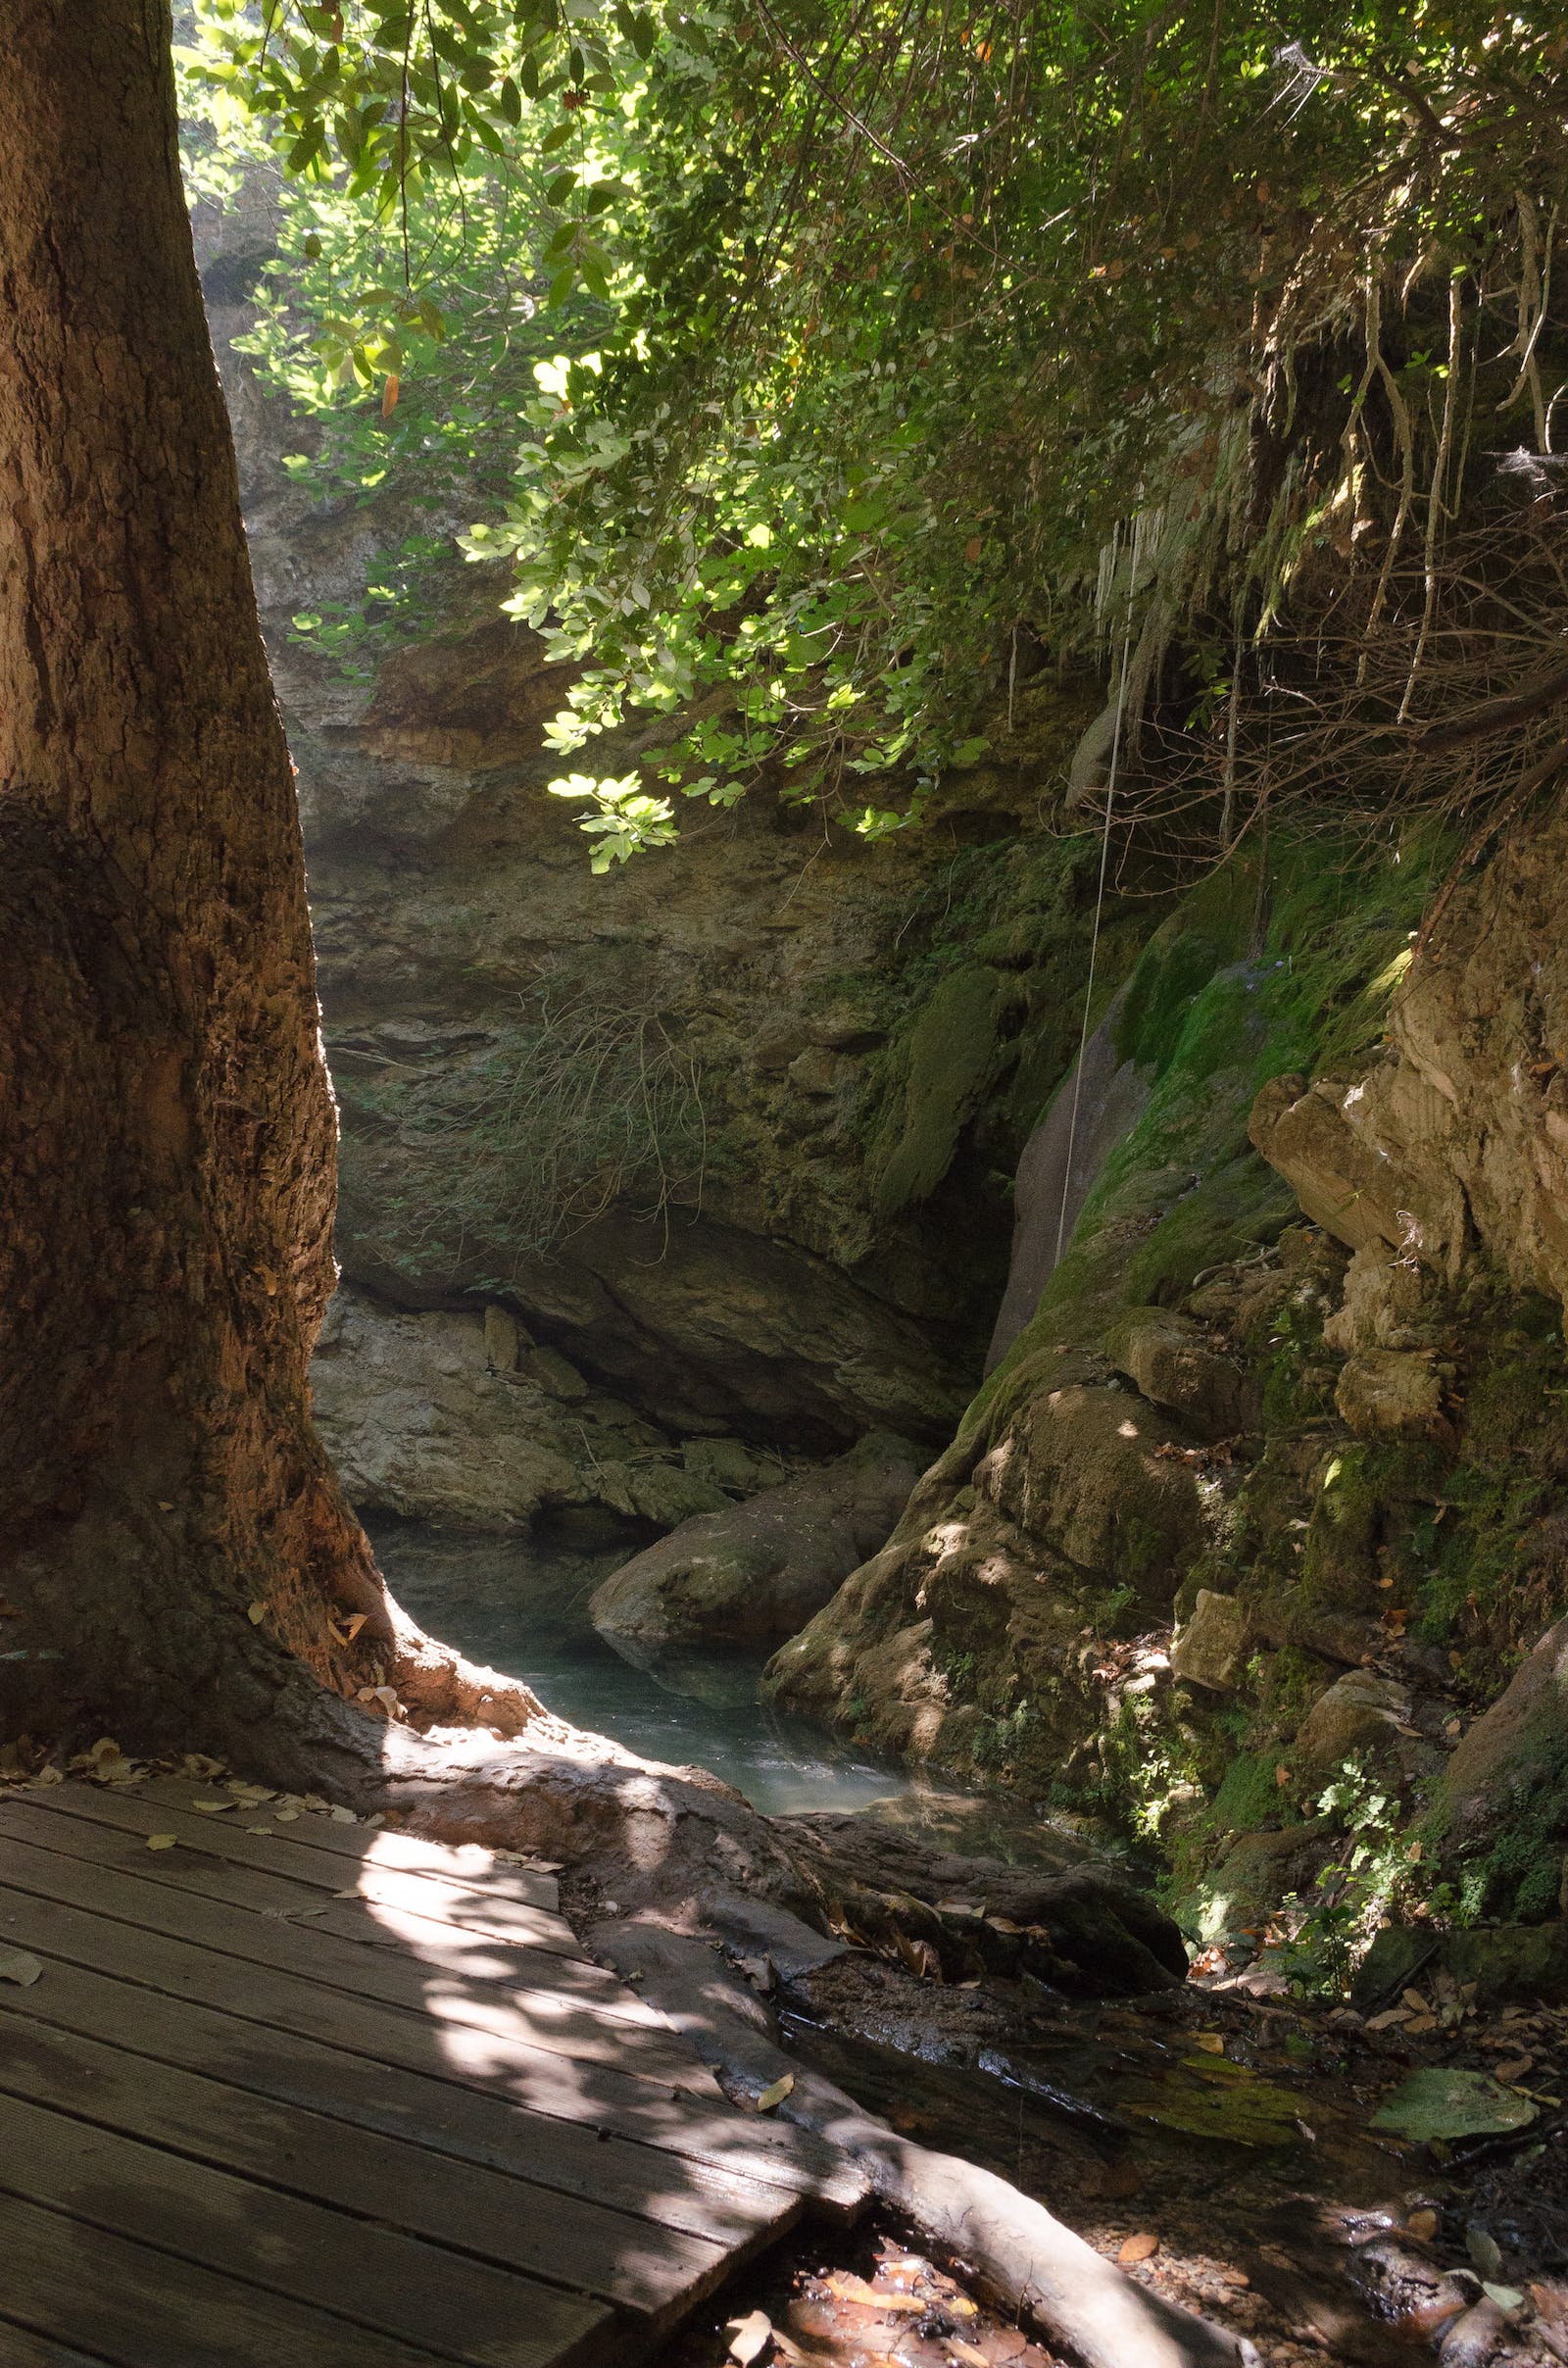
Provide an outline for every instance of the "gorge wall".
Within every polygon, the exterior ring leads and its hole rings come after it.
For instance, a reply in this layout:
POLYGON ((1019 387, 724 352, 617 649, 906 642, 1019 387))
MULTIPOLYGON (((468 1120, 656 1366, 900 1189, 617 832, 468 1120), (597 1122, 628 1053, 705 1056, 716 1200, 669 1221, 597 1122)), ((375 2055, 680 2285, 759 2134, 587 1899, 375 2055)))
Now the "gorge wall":
MULTIPOLYGON (((1206 875, 1117 833, 1098 954, 1081 1134, 1064 1124, 1084 1013, 1101 845, 1060 804, 1068 755, 1097 698, 1046 672, 1024 682, 985 763, 950 777, 923 831, 867 847, 764 788, 729 814, 694 810, 680 844, 597 879, 540 736, 566 687, 485 571, 431 563, 436 626, 347 674, 292 619, 368 582, 408 492, 313 509, 278 458, 303 433, 226 358, 263 614, 300 778, 329 1052, 342 1110, 341 1292, 316 1369, 318 1412, 359 1505, 498 1528, 593 1502, 668 1531, 887 1430, 933 1457, 889 1539, 770 1664, 773 1694, 872 1743, 1118 1832, 1154 1860, 1192 1934, 1245 1961, 1282 1902, 1370 1829, 1377 1860, 1364 1910, 1552 1916, 1568 1839, 1568 1650, 1561 1493, 1568 1474, 1562 1303, 1568 1294, 1568 977, 1555 917, 1568 874, 1568 829, 1527 821, 1458 886, 1414 961, 1415 932, 1460 850, 1437 829, 1393 828, 1375 844, 1256 833, 1206 875), (1052 1216, 1070 1148, 1077 1221, 1054 1271, 1052 1216), (1014 1173, 1030 1239, 1007 1286, 1014 1173)), ((245 325, 245 272, 220 246, 207 277, 219 341, 245 325)), ((669 726, 655 720, 605 744, 595 763, 623 771, 669 726)))

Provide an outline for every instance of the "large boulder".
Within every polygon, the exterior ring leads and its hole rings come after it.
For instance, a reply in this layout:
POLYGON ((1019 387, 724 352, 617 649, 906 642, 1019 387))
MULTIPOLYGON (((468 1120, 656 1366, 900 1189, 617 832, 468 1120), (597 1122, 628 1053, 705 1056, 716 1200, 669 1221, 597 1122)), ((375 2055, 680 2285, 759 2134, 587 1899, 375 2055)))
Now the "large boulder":
POLYGON ((689 1519, 604 1581, 588 1606, 595 1626, 617 1648, 640 1659, 673 1648, 707 1646, 773 1648, 800 1628, 831 1598, 848 1574, 887 1538, 920 1473, 920 1456, 909 1444, 890 1433, 872 1433, 846 1455, 750 1499, 689 1519))
POLYGON ((729 1504, 723 1491, 689 1465, 680 1446, 622 1403, 592 1390, 564 1357, 536 1345, 507 1309, 412 1311, 388 1307, 343 1285, 331 1302, 311 1370, 316 1423, 355 1508, 491 1531, 526 1526, 547 1507, 596 1504, 663 1526, 729 1504))
POLYGON ((1110 1328, 1105 1351, 1119 1370, 1128 1375, 1147 1399, 1189 1419, 1202 1432, 1220 1436, 1257 1426, 1260 1408, 1257 1381, 1219 1348, 1203 1325, 1177 1310, 1155 1307, 1130 1309, 1110 1328))
POLYGON ((1358 1349, 1346 1362, 1336 1385, 1336 1407, 1349 1427, 1363 1437, 1399 1436, 1430 1439, 1445 1444, 1452 1443, 1453 1431, 1444 1407, 1445 1385, 1453 1368, 1442 1365, 1431 1352, 1420 1349, 1358 1349))

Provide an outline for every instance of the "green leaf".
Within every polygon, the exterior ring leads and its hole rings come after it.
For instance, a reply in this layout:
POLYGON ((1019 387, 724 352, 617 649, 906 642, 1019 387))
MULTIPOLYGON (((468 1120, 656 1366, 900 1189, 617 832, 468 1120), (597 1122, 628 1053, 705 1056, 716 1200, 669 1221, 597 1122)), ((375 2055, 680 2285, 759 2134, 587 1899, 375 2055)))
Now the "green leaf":
POLYGON ((572 137, 575 126, 569 116, 565 121, 556 125, 540 144, 540 153, 546 155, 556 153, 572 137))
POLYGON ((1525 2127, 1537 2118, 1537 2106, 1483 2073, 1448 2067, 1427 2067, 1411 2072, 1372 2117, 1369 2126, 1418 2141, 1448 2141, 1474 2135, 1502 2133, 1525 2127))

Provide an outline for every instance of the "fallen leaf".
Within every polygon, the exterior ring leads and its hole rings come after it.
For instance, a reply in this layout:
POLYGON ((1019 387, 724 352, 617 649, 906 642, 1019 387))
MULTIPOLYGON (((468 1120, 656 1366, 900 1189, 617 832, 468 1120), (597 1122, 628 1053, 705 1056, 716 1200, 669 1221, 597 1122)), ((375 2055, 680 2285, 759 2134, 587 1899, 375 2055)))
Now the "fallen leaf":
POLYGON ((215 1814, 235 1808, 238 1804, 233 1799, 194 1799, 190 1804, 195 1810, 209 1814, 215 1814))
POLYGON ((156 1833, 147 1837, 146 1848, 151 1850, 164 1850, 175 1847, 177 1843, 177 1836, 173 1834, 156 1833))
POLYGON ((846 2274, 828 2276, 823 2282, 828 2292, 837 2299, 883 2311, 908 2311, 922 2314, 930 2305, 924 2297, 906 2293, 888 2292, 875 2288, 857 2276, 846 2274))
POLYGON ((793 2074, 786 2074, 765 2088, 756 2099, 756 2110, 760 2113, 771 2111, 789 2097, 795 2084, 793 2074))
POLYGON ((1520 2307, 1525 2298, 1523 2291, 1493 2280, 1483 2280, 1483 2293, 1503 2312, 1512 2312, 1520 2307))
POLYGON ((768 2316, 759 2308, 743 2319, 727 2323, 730 2335, 729 2355, 742 2368, 748 2368, 762 2355, 772 2339, 774 2331, 768 2316))
POLYGON ((1400 2005, 1389 2008, 1367 2020, 1365 2027, 1368 2031, 1378 2032, 1396 2025, 1403 2024, 1408 2018, 1409 2009, 1400 2005))
POLYGON ((1406 1989, 1401 1994, 1402 2001, 1414 2014, 1426 2014, 1429 2010, 1429 2001, 1413 1989, 1406 1989))
POLYGON ((1475 2135, 1500 2133, 1525 2127, 1537 2117, 1536 2106, 1484 2074, 1455 2068, 1427 2067, 1410 2074, 1371 2118, 1370 2128, 1388 2130, 1416 2141, 1448 2140, 1475 2135))
POLYGON ((355 1824, 359 1821, 355 1811, 341 1804, 332 1804, 329 1814, 332 1821, 344 1824, 355 1824))
POLYGON ((264 1600, 256 1600, 249 1604, 247 1610, 247 1617, 252 1624, 260 1624, 266 1615, 267 1605, 264 1600))
POLYGON ((41 1960, 28 1952, 17 1949, 0 1948, 0 1979, 24 1987, 29 1987, 38 1980, 44 1968, 41 1960))
POLYGON ((1424 2207, 1413 2211, 1408 2215, 1405 2225, 1408 2234, 1423 2242, 1431 2241, 1437 2235, 1440 2224, 1440 2214, 1434 2209, 1424 2207))
POLYGON ((299 1809, 292 1806, 284 1805, 276 1809, 273 1813, 274 1819, 278 1822, 288 1822, 297 1821, 301 1813, 299 1809))
POLYGON ((1123 2264, 1135 2264, 1150 2259, 1159 2250, 1159 2239, 1154 2233, 1143 2232, 1128 2237, 1118 2249, 1117 2260, 1123 2264))
POLYGON ((1478 2226, 1472 2226, 1466 2230, 1466 2249, 1473 2264, 1484 2279, 1496 2279, 1500 2276, 1503 2264, 1500 2248, 1488 2231, 1478 2226))
POLYGON ((1531 2055, 1525 2054, 1497 2063, 1494 2068, 1494 2077, 1502 2083, 1511 2084, 1521 2080, 1533 2067, 1535 2058, 1531 2055))
POLYGON ((1199 2033, 1194 2036, 1194 2043, 1198 2048, 1214 2055, 1223 2055, 1225 2050, 1224 2037, 1217 2033, 1199 2033))
POLYGON ((356 1899, 363 1897, 356 1887, 334 1892, 332 1896, 335 1899, 356 1899))

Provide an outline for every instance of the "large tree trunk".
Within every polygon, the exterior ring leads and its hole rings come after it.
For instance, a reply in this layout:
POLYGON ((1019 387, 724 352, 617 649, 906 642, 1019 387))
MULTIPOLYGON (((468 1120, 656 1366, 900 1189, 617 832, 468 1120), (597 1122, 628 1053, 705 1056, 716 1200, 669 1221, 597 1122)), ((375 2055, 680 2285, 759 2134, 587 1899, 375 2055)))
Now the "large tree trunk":
POLYGON ((163 0, 5 0, 0 139, 0 1728, 54 1730, 91 1718, 153 1742, 232 1737, 271 1719, 320 1725, 318 1672, 338 1696, 364 1682, 388 1632, 373 1564, 310 1430, 305 1361, 331 1284, 334 1110, 321 1058, 292 773, 256 621, 228 429, 203 314, 177 163, 169 20, 163 0), (345 1652, 329 1626, 335 1605, 371 1614, 361 1643, 345 1652))

